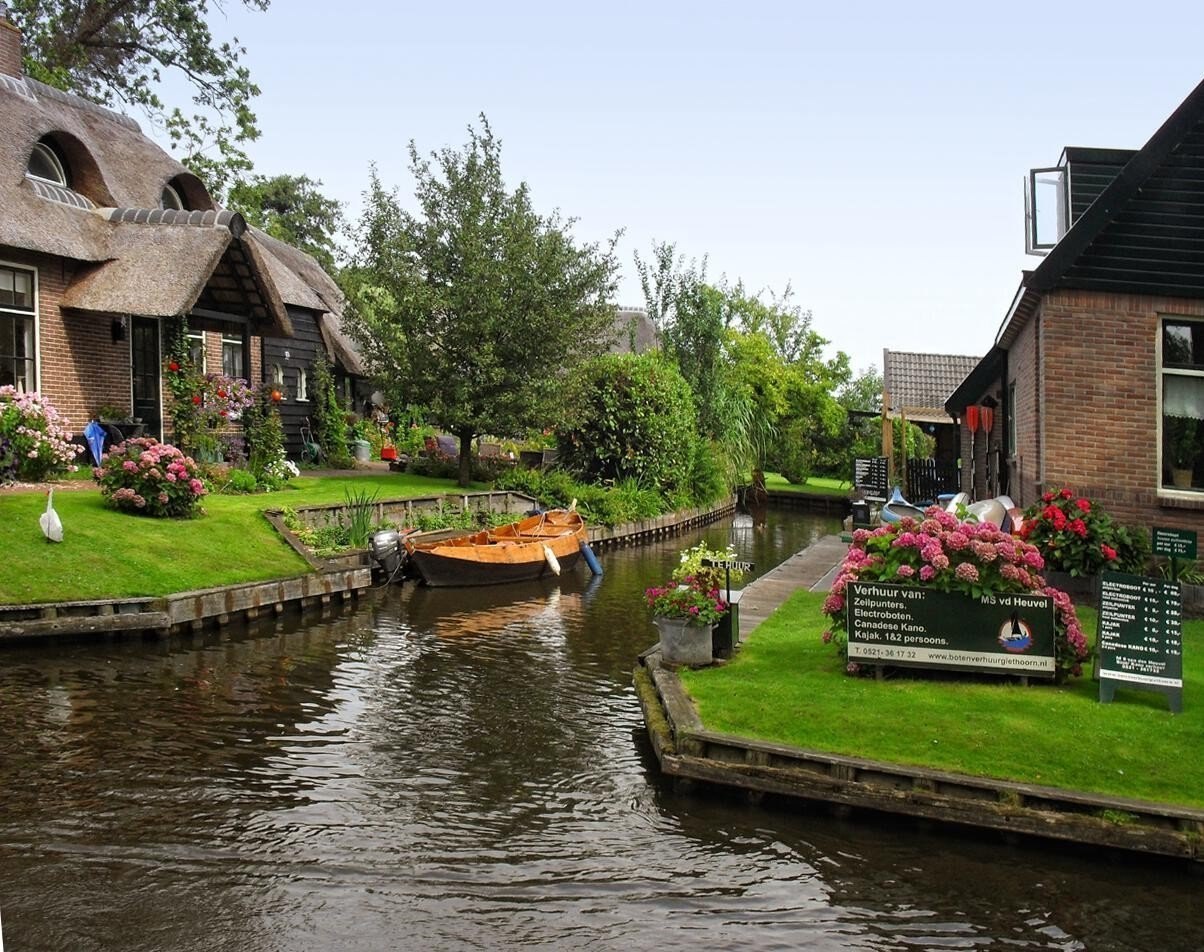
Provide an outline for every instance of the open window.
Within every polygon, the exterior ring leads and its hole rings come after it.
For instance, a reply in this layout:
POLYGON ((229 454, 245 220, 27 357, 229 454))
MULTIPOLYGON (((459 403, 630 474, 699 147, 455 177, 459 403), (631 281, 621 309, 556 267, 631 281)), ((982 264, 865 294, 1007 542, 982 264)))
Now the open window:
POLYGON ((1067 181, 1067 171, 1065 167, 1031 169, 1029 173, 1025 185, 1026 253, 1045 255, 1056 244, 1069 228, 1069 211, 1067 181))

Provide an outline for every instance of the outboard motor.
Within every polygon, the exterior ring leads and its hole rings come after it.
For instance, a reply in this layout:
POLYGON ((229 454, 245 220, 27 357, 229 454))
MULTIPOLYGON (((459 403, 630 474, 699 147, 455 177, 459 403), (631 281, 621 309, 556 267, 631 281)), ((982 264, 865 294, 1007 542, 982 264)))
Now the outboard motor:
POLYGON ((394 529, 384 529, 373 534, 369 541, 369 551, 371 556, 381 567, 390 581, 397 575, 402 563, 402 547, 400 534, 394 529))

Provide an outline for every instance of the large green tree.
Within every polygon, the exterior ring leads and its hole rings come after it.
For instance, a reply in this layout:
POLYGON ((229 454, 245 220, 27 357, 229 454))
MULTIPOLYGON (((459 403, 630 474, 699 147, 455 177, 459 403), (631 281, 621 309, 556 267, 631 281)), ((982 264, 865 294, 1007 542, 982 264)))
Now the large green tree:
POLYGON ((341 254, 337 239, 344 226, 342 206, 338 201, 327 198, 320 190, 322 183, 306 176, 280 175, 270 177, 257 175, 235 185, 229 192, 228 205, 244 214, 248 221, 274 237, 310 254, 332 275, 336 269, 336 260, 341 254))
MULTIPOLYGON (((205 181, 213 194, 222 200, 230 186, 252 166, 241 145, 258 137, 259 130, 249 103, 260 92, 240 58, 246 52, 237 39, 218 41, 209 28, 210 0, 9 0, 10 17, 22 32, 26 72, 34 78, 105 105, 142 110, 158 126, 164 128, 186 165, 205 181), (176 72, 192 87, 192 105, 187 110, 168 104, 159 96, 165 74, 176 72)), ((248 8, 266 11, 270 0, 240 0, 248 8)))
POLYGON ((367 364, 396 406, 417 403, 427 407, 435 424, 457 436, 460 443, 460 483, 469 483, 471 440, 480 433, 513 434, 556 422, 559 394, 573 365, 604 350, 613 323, 616 264, 613 245, 577 244, 570 233, 573 221, 535 212, 526 183, 510 191, 503 180, 499 142, 483 115, 479 131, 471 126, 464 149, 443 148, 424 159, 411 141, 410 166, 416 185, 417 212, 403 210, 395 192, 384 189, 374 168, 355 236, 356 255, 342 276, 349 303, 348 326, 361 346, 367 364))

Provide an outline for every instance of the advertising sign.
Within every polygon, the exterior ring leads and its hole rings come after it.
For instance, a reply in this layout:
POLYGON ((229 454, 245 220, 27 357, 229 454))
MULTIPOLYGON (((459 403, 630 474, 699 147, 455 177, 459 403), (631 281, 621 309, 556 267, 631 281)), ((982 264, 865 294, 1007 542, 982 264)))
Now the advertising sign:
POLYGON ((919 587, 857 581, 848 585, 848 659, 857 662, 985 672, 1022 676, 1053 678, 1055 674, 1055 628, 1052 598, 1030 594, 988 595, 976 600, 965 594, 940 592, 919 587))

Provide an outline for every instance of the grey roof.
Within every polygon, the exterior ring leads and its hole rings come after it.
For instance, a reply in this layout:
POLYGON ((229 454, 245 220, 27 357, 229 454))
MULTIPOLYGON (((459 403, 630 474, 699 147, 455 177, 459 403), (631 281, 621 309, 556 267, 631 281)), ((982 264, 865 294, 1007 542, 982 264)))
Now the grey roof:
POLYGON ((941 423, 950 422, 950 417, 944 407, 946 401, 979 362, 979 357, 966 355, 950 355, 894 351, 886 349, 884 353, 883 387, 889 404, 888 416, 894 417, 903 416, 912 421, 941 423))

